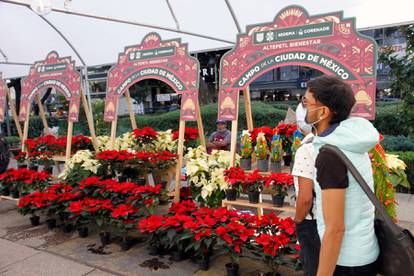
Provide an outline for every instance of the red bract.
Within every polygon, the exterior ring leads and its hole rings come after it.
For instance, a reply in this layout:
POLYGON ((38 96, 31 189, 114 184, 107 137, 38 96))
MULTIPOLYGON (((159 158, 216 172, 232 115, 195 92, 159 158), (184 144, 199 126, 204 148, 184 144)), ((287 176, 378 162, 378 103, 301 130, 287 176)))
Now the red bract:
MULTIPOLYGON (((197 128, 185 127, 185 129, 184 140, 187 141, 195 140, 197 139, 199 135, 198 134, 198 130, 197 128)), ((179 130, 177 130, 173 132, 173 140, 177 140, 179 137, 179 130)))
POLYGON ((114 218, 125 218, 129 215, 131 214, 138 213, 138 209, 134 208, 131 204, 120 204, 117 208, 113 209, 113 211, 111 215, 114 218))
POLYGON ((229 169, 224 171, 225 181, 233 186, 243 185, 243 184, 246 180, 246 175, 243 169, 242 169, 238 167, 232 167, 229 169))
POLYGON ((178 203, 175 203, 170 207, 168 211, 169 213, 180 214, 185 214, 185 213, 189 214, 196 210, 197 210, 197 206, 194 201, 190 200, 184 200, 178 203))
POLYGON ((92 214, 98 211, 103 210, 112 210, 113 208, 112 202, 108 199, 103 200, 91 198, 85 198, 78 201, 71 202, 69 208, 70 211, 75 214, 79 214, 83 212, 86 212, 92 214))
POLYGON ((137 227, 142 233, 152 233, 158 230, 164 225, 165 221, 166 218, 164 216, 160 215, 150 215, 150 216, 141 220, 140 221, 137 227))
POLYGON ((265 137, 268 142, 270 142, 273 135, 273 133, 272 129, 268 126, 264 126, 259 128, 254 128, 253 131, 250 132, 251 136, 251 141, 255 142, 259 133, 261 132, 264 133, 265 137))
POLYGON ((134 129, 133 132, 134 137, 136 138, 139 143, 147 143, 155 139, 157 139, 156 138, 158 134, 155 130, 150 127, 145 127, 141 129, 134 129))
POLYGON ((256 237, 256 242, 263 247, 263 251, 267 254, 272 256, 273 257, 277 256, 280 251, 280 249, 288 244, 290 240, 287 236, 282 233, 277 233, 279 234, 272 235, 266 234, 262 234, 256 237))
POLYGON ((294 184, 293 177, 290 173, 278 172, 274 172, 269 175, 269 176, 265 178, 265 183, 266 187, 270 186, 271 185, 280 185, 291 186, 294 184))

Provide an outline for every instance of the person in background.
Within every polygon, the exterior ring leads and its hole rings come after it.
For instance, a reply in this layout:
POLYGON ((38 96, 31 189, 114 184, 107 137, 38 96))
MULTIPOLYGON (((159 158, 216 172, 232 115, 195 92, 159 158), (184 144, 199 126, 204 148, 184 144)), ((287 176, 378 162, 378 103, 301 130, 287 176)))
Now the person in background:
POLYGON ((208 153, 212 153, 210 152, 215 149, 218 150, 228 150, 230 149, 231 137, 231 132, 227 129, 226 124, 226 122, 222 120, 216 120, 217 130, 211 134, 208 140, 207 147, 208 153))
POLYGON ((5 172, 7 170, 10 160, 10 154, 9 147, 3 136, 0 136, 0 174, 5 172))
POLYGON ((329 151, 319 150, 326 144, 337 146, 351 161, 361 174, 372 190, 374 186, 372 166, 368 153, 379 142, 379 133, 369 121, 362 118, 350 117, 350 113, 356 102, 353 92, 350 86, 336 77, 324 75, 308 82, 308 88, 302 102, 306 111, 306 122, 314 126, 313 150, 315 161, 316 174, 314 178, 315 202, 317 227, 321 242, 318 271, 317 276, 341 275, 364 276, 376 276, 376 263, 379 253, 379 248, 374 226, 375 208, 358 183, 349 172, 342 160, 329 151))
POLYGON ((320 239, 318 234, 316 221, 314 216, 313 203, 314 201, 313 182, 315 170, 315 163, 313 157, 313 150, 312 141, 313 135, 312 130, 312 126, 305 122, 306 111, 300 103, 296 110, 296 122, 300 131, 305 136, 295 155, 295 159, 292 174, 294 178, 294 182, 296 195, 296 210, 294 220, 296 224, 296 230, 301 250, 300 257, 304 270, 304 275, 309 276, 315 276, 317 272, 319 259, 320 247, 320 239))

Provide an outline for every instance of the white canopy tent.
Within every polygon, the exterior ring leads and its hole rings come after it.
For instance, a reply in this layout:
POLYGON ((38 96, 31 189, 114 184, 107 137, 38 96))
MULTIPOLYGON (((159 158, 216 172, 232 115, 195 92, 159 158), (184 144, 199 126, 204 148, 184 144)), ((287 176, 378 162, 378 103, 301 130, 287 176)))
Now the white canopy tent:
POLYGON ((196 0, 153 0, 149 1, 137 0, 52 0, 52 11, 44 16, 39 15, 30 8, 31 0, 0 0, 0 70, 5 78, 28 75, 29 65, 38 60, 43 60, 51 50, 55 50, 62 56, 73 56, 78 66, 88 66, 115 63, 119 52, 126 46, 140 43, 145 34, 152 31, 159 32, 163 39, 181 37, 183 42, 189 43, 189 48, 192 52, 218 48, 231 47, 235 41, 237 32, 244 32, 246 25, 272 21, 274 17, 280 10, 289 5, 302 5, 311 15, 343 10, 345 17, 357 17, 357 28, 362 28, 414 22, 414 0, 395 0, 391 2, 383 0, 345 0, 341 1, 315 0, 288 1, 284 0, 210 0, 206 1, 196 0), (65 9, 64 2, 69 3, 69 8, 65 9))

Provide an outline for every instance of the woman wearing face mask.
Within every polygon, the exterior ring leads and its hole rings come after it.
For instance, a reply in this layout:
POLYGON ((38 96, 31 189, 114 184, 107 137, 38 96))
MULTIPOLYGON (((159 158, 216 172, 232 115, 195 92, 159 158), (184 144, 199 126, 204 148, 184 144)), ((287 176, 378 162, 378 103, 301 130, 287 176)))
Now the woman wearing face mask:
POLYGON ((306 111, 300 103, 296 110, 296 122, 300 130, 305 137, 295 155, 295 160, 292 172, 294 180, 296 195, 296 211, 295 216, 296 230, 301 249, 301 253, 300 257, 304 270, 306 276, 315 276, 317 272, 320 248, 320 241, 315 220, 313 207, 314 195, 313 189, 314 165, 312 140, 313 136, 312 130, 312 126, 305 122, 306 111))

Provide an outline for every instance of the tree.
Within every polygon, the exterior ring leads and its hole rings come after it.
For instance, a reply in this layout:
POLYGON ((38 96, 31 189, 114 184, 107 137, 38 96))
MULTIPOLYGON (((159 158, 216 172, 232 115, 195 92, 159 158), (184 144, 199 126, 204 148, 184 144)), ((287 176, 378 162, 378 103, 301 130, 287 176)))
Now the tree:
POLYGON ((391 88, 395 94, 400 96, 403 100, 403 105, 402 116, 407 116, 409 124, 408 126, 411 137, 414 135, 414 24, 400 27, 401 33, 406 37, 406 50, 404 55, 399 57, 397 56, 391 46, 386 49, 380 56, 380 60, 385 66, 389 66, 391 70, 389 76, 390 80, 392 81, 391 88))

